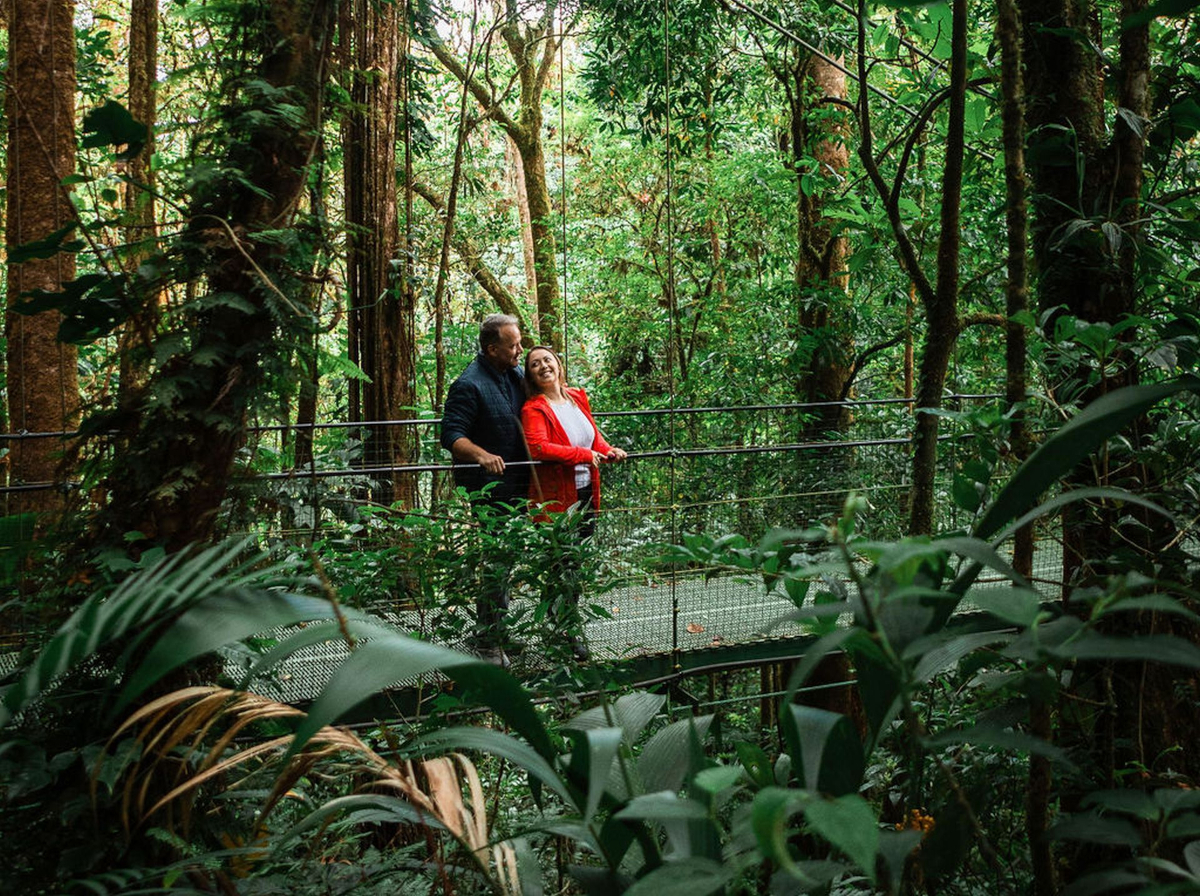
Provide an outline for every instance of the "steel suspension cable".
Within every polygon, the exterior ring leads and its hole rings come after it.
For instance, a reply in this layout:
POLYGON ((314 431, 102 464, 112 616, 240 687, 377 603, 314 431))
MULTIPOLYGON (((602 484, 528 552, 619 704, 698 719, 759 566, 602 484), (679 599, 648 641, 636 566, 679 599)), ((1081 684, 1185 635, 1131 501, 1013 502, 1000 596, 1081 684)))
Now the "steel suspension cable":
MULTIPOLYGON (((673 213, 673 163, 671 103, 672 97, 670 39, 670 25, 671 13, 670 0, 663 0, 663 40, 664 48, 665 166, 666 170, 665 217, 667 254, 666 279, 668 323, 668 349, 667 354, 669 409, 669 440, 670 446, 669 473, 670 533, 672 543, 679 542, 676 470, 677 447, 676 442, 676 389, 674 373, 675 362, 675 338, 677 323, 674 268, 673 213)), ((672 561, 669 573, 672 627, 672 662, 676 672, 681 668, 679 638, 679 601, 677 588, 678 564, 672 561)))
POLYGON ((562 305, 562 351, 563 375, 567 375, 569 367, 568 314, 567 218, 566 165, 565 100, 565 15, 561 5, 557 9, 559 22, 559 112, 561 239, 562 277, 561 301, 562 305))

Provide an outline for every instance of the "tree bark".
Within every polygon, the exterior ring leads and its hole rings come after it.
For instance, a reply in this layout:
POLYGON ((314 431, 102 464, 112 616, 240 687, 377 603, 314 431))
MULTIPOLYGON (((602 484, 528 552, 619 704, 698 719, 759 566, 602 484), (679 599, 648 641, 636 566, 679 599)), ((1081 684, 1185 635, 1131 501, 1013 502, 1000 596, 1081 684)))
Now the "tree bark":
MULTIPOLYGON (((76 216, 62 179, 75 170, 75 41, 73 0, 7 0, 8 54, 6 110, 8 118, 6 242, 13 247, 40 240, 76 222, 76 216)), ((75 277, 75 258, 71 252, 59 252, 50 257, 6 264, 8 309, 6 317, 8 419, 12 431, 57 432, 77 426, 79 406, 75 348, 56 340, 61 317, 56 311, 24 316, 11 310, 31 290, 56 291, 75 277)), ((60 458, 66 442, 61 438, 40 438, 11 442, 10 477, 12 485, 49 482, 63 479, 60 458)), ((8 512, 51 512, 63 507, 61 491, 51 489, 16 493, 9 498, 8 512)))
MULTIPOLYGON (((843 129, 815 115, 825 98, 846 98, 846 78, 844 72, 817 56, 803 52, 792 69, 791 111, 792 161, 796 176, 797 202, 797 256, 794 269, 798 301, 798 337, 813 344, 811 355, 797 383, 798 400, 809 402, 837 401, 842 397, 850 372, 854 338, 846 317, 847 276, 844 265, 849 243, 843 236, 835 236, 822 215, 821 194, 812 188, 804 189, 806 175, 819 184, 827 174, 843 175, 850 159, 843 129), (802 171, 802 160, 811 157, 816 160, 820 171, 802 171)), ((802 440, 844 430, 850 419, 846 407, 822 407, 800 433, 802 440)))
MULTIPOLYGON (((1037 276, 1039 304, 1051 335, 1061 312, 1092 323, 1113 324, 1136 312, 1135 263, 1140 227, 1144 138, 1122 114, 1116 117, 1108 140, 1104 106, 1105 76, 1102 63, 1087 42, 1100 40, 1099 12, 1092 3, 1063 0, 1024 0, 1022 7, 1028 80, 1029 168, 1033 184, 1032 245, 1037 276)), ((1088 561, 1110 556, 1119 514, 1111 505, 1091 508, 1076 504, 1064 514, 1064 582, 1072 583, 1089 576, 1088 561)), ((1118 350, 1097 382, 1091 380, 1091 370, 1059 358, 1052 388, 1060 402, 1084 404, 1115 388, 1137 381, 1134 354, 1123 348, 1135 337, 1132 327, 1121 334, 1118 350)), ((1121 30, 1116 105, 1130 117, 1143 120, 1148 115, 1149 27, 1143 26, 1121 30)), ((1087 462, 1072 475, 1074 484, 1096 484, 1096 470, 1087 462)), ((1122 19, 1146 6, 1145 0, 1122 0, 1122 19)))
POLYGON ((520 227, 527 295, 527 300, 531 307, 537 308, 537 280, 535 246, 527 189, 525 180, 524 169, 519 151, 512 139, 506 135, 506 162, 510 167, 512 188, 515 196, 520 227))
MULTIPOLYGON (((341 21, 352 43, 351 99, 354 106, 345 123, 345 198, 349 243, 347 260, 350 312, 355 318, 358 364, 369 379, 361 383, 360 421, 388 421, 411 417, 411 357, 413 353, 413 326, 406 313, 409 279, 396 277, 395 262, 401 257, 396 169, 397 110, 404 87, 400 84, 399 5, 368 0, 346 0, 341 21)), ((363 437, 363 461, 367 467, 388 467, 409 461, 402 428, 374 425, 366 427, 363 437)), ((381 477, 375 498, 386 505, 397 499, 411 504, 411 478, 381 477)))

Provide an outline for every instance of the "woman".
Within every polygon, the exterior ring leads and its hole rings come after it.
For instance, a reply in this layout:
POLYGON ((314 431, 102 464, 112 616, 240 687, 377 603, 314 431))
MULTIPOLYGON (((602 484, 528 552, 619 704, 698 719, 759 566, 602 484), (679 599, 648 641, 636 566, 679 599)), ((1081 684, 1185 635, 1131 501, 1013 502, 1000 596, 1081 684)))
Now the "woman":
MULTIPOLYGON (((599 507, 599 465, 602 460, 618 461, 626 459, 626 452, 607 443, 595 424, 585 391, 567 386, 559 356, 549 347, 536 346, 526 354, 524 384, 529 397, 522 410, 521 417, 530 458, 545 462, 534 468, 529 497, 548 513, 561 513, 578 503, 584 515, 578 529, 581 538, 589 538, 595 529, 595 513, 599 507)), ((567 638, 577 659, 586 660, 589 652, 574 634, 567 638)), ((568 595, 569 606, 562 609, 573 613, 579 592, 572 588, 568 595)), ((573 578, 573 572, 564 569, 564 579, 573 578)))

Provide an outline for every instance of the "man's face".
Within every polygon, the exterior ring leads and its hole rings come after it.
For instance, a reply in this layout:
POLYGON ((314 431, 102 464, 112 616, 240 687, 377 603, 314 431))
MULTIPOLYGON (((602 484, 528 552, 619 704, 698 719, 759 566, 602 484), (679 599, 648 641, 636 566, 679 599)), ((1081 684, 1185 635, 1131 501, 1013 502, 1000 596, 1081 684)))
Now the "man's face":
POLYGON ((519 329, 516 325, 507 325, 499 330, 500 341, 486 347, 485 353, 491 363, 499 369, 504 370, 514 367, 519 363, 522 354, 521 335, 519 329))

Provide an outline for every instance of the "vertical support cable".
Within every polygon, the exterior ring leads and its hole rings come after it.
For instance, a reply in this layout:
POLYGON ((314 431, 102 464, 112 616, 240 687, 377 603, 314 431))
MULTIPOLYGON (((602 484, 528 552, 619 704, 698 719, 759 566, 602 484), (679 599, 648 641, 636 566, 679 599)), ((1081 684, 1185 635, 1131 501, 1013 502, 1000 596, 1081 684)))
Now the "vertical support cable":
POLYGON ((569 370, 568 316, 567 224, 567 216, 565 123, 565 18, 561 4, 557 12, 559 24, 559 123, 560 149, 560 180, 562 285, 561 290, 562 316, 561 315, 563 373, 565 377, 569 370))
MULTIPOLYGON (((674 373, 674 354, 670 343, 675 338, 676 314, 674 295, 673 196, 673 152, 671 142, 671 101, 670 0, 663 0, 664 13, 663 26, 665 84, 666 196, 665 216, 667 249, 668 331, 668 350, 666 354, 668 367, 670 464, 669 469, 670 537, 673 544, 679 542, 676 479, 676 397, 674 373)), ((677 564, 672 562, 669 573, 672 611, 672 661, 675 672, 680 670, 679 625, 679 603, 677 591, 677 564)))

